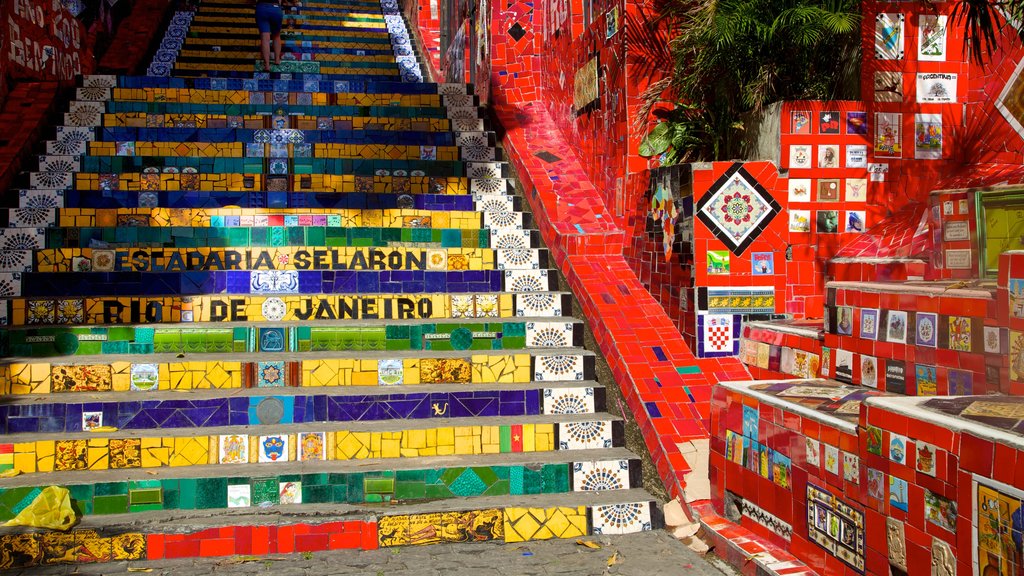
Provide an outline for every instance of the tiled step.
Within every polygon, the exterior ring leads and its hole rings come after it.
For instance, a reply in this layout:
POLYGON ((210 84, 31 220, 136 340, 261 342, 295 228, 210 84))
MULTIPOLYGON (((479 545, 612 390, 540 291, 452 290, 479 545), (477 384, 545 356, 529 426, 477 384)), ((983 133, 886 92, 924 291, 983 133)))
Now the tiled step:
POLYGON ((15 552, 4 558, 3 567, 27 568, 43 564, 58 564, 73 556, 81 562, 99 562, 241 555, 245 556, 346 549, 369 550, 385 547, 444 543, 497 541, 509 543, 604 534, 618 534, 663 527, 664 522, 655 504, 643 490, 521 496, 513 507, 506 496, 457 499, 421 505, 412 505, 389 513, 369 514, 357 507, 320 505, 316 514, 287 510, 272 514, 242 510, 202 514, 198 512, 149 512, 142 522, 134 514, 88 518, 79 529, 63 534, 12 533, 0 535, 0 546, 15 552))
POLYGON ((140 361, 118 361, 106 356, 76 357, 71 361, 38 361, 34 359, 12 359, 0 365, 0 392, 11 395, 44 394, 67 392, 79 393, 169 390, 220 390, 233 388, 330 387, 386 387, 428 384, 464 384, 473 389, 476 384, 512 384, 582 382, 595 379, 595 358, 588 351, 575 349, 531 349, 521 352, 475 351, 471 354, 461 351, 433 351, 426 353, 415 351, 364 352, 330 351, 280 353, 262 353, 258 356, 227 359, 218 354, 191 354, 184 358, 171 354, 151 354, 140 361))
POLYGON ((87 76, 12 209, 0 213, 0 317, 9 329, 0 338, 0 395, 0 469, 22 474, 0 479, 0 522, 15 515, 46 485, 67 486, 84 517, 77 532, 36 536, 29 530, 0 527, 0 569, 62 562, 73 542, 77 561, 256 554, 488 540, 511 542, 659 528, 658 507, 641 488, 641 461, 624 448, 624 423, 606 407, 605 382, 596 382, 596 357, 583 348, 583 323, 571 318, 572 297, 560 289, 546 249, 524 208, 471 85, 422 83, 417 57, 396 1, 306 1, 298 16, 286 18, 285 44, 292 60, 264 73, 254 48, 251 6, 240 0, 204 0, 195 12, 176 12, 146 77, 87 76))
POLYGON ((388 420, 428 420, 498 416, 523 417, 545 414, 592 414, 606 410, 604 388, 563 383, 551 384, 529 383, 512 386, 481 385, 466 389, 449 385, 428 385, 360 390, 356 393, 342 393, 335 389, 328 392, 282 388, 269 395, 267 389, 247 389, 227 397, 218 391, 198 391, 185 395, 172 391, 151 392, 142 397, 133 391, 105 393, 87 401, 71 402, 52 395, 18 397, 0 407, 0 434, 12 434, 91 431, 104 426, 114 426, 120 430, 189 429, 199 432, 209 427, 285 424, 315 424, 321 422, 364 422, 388 420))
POLYGON ((508 250, 452 248, 366 248, 358 247, 329 249, 321 246, 299 247, 271 250, 263 248, 159 249, 75 249, 71 248, 4 252, 5 260, 0 263, 0 271, 45 273, 102 271, 117 272, 169 272, 235 270, 272 271, 295 270, 467 271, 526 270, 547 268, 549 260, 546 249, 508 250))
POLYGON ((336 295, 232 296, 203 296, 181 297, 130 296, 85 298, 12 298, 0 301, 0 320, 8 326, 57 325, 149 324, 207 322, 290 322, 332 320, 435 320, 467 318, 554 318, 571 316, 571 297, 563 292, 530 292, 517 294, 505 293, 460 294, 436 293, 415 296, 363 294, 336 295))
POLYGON ((133 295, 156 296, 246 295, 323 294, 401 294, 416 295, 434 293, 525 292, 558 290, 557 277, 546 270, 480 270, 476 271, 390 270, 231 270, 227 271, 137 272, 23 272, 0 278, 4 282, 4 295, 13 297, 28 295, 38 298, 126 296, 133 295))
POLYGON ((514 320, 454 321, 439 323, 422 323, 415 321, 379 321, 375 322, 325 321, 293 326, 262 326, 223 322, 208 324, 194 323, 187 327, 154 326, 13 328, 0 332, 0 354, 6 357, 34 358, 118 354, 145 355, 157 353, 250 353, 348 351, 390 351, 519 350, 529 348, 560 348, 581 346, 583 342, 583 324, 575 319, 545 320, 518 318, 514 320))
POLYGON ((76 471, 81 474, 108 469, 147 469, 175 467, 228 466, 259 463, 288 469, 286 464, 308 460, 341 461, 376 459, 415 459, 425 457, 600 449, 624 446, 624 430, 622 421, 606 414, 569 414, 509 417, 455 418, 435 421, 329 422, 248 426, 242 430, 232 427, 103 432, 11 434, 4 437, 0 450, 13 455, 11 469, 25 475, 41 475, 56 471, 76 471))
POLYGON ((46 248, 73 248, 96 245, 111 248, 146 246, 151 248, 254 247, 280 248, 319 245, 331 248, 354 246, 385 247, 395 245, 410 247, 425 243, 432 248, 487 248, 492 246, 499 250, 516 250, 531 249, 541 244, 537 230, 473 230, 414 228, 371 228, 365 227, 347 228, 322 226, 288 227, 283 226, 214 228, 200 228, 187 234, 184 227, 155 227, 123 226, 118 227, 62 228, 28 228, 0 230, 0 245, 2 249, 15 252, 46 248))
MULTIPOLYGON (((512 191, 512 183, 506 180, 481 181, 455 178, 441 180, 422 177, 353 177, 340 181, 336 189, 318 192, 299 190, 292 192, 240 191, 217 190, 211 185, 205 190, 182 190, 179 177, 148 178, 149 174, 137 176, 143 181, 127 182, 124 174, 120 174, 119 191, 107 190, 101 195, 94 190, 19 190, 19 206, 29 211, 42 210, 74 206, 80 208, 225 208, 229 207, 252 208, 314 208, 347 209, 365 207, 370 209, 477 210, 491 212, 521 212, 520 200, 507 194, 512 191), (482 190, 497 190, 493 194, 482 190), (480 190, 472 195, 470 189, 480 190)), ((27 221, 25 217, 36 212, 12 214, 12 221, 27 221)), ((238 175, 240 184, 245 177, 238 175)))
MULTIPOLYGON (((554 454, 538 452, 475 456, 456 463, 449 457, 434 457, 411 461, 382 460, 369 466, 367 461, 330 463, 309 460, 301 463, 301 469, 272 473, 257 465, 207 467, 203 476, 194 477, 182 474, 193 469, 166 468, 152 471, 119 470, 115 472, 98 472, 87 479, 73 472, 55 472, 48 478, 70 490, 73 501, 86 517, 163 511, 210 510, 288 505, 408 503, 485 496, 518 496, 640 489, 640 461, 632 453, 620 448, 581 451, 566 451, 553 459, 554 454)), ((9 520, 24 508, 42 487, 32 483, 33 477, 18 477, 0 486, 0 522, 9 520)))

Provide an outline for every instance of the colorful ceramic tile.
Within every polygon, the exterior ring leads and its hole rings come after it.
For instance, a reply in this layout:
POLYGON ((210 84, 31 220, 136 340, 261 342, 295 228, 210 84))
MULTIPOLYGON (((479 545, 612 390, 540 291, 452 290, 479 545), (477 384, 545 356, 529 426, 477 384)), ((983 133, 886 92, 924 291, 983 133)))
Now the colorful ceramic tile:
POLYGON ((906 512, 908 509, 908 482, 895 476, 889 476, 889 502, 892 507, 906 512))
POLYGON ((906 344, 907 332, 908 314, 904 311, 889 310, 887 316, 885 339, 886 342, 906 344))
POLYGON ((819 441, 805 436, 805 460, 808 467, 816 467, 820 466, 821 450, 819 441))
POLYGON ((860 314, 860 338, 868 340, 876 340, 878 335, 878 323, 879 309, 861 309, 860 314))
POLYGON ((898 60, 903 59, 905 50, 904 43, 904 25, 905 17, 903 13, 880 13, 876 15, 875 38, 875 57, 880 60, 898 60))
POLYGON ((915 365, 915 378, 917 395, 922 396, 933 396, 937 394, 937 375, 936 366, 919 365, 915 365))
POLYGON ((286 337, 284 328, 259 328, 258 338, 259 350, 262 352, 284 352, 286 348, 286 337))
POLYGON ((613 447, 612 426, 611 421, 593 421, 568 422, 558 423, 559 450, 574 450, 608 448, 613 447))
POLYGON ((573 324, 565 322, 528 322, 526 325, 526 345, 529 347, 552 348, 567 348, 573 346, 573 324))
POLYGON ((403 384, 404 380, 404 365, 401 359, 387 359, 385 360, 378 360, 378 385, 383 386, 399 386, 403 384))
POLYGON ((759 440, 759 427, 760 421, 758 408, 755 406, 749 406, 743 405, 743 420, 742 422, 743 428, 742 432, 743 436, 749 438, 755 442, 759 440))
POLYGON ((313 461, 326 459, 326 432, 303 432, 298 434, 297 455, 299 461, 313 461))
POLYGON ((614 460, 612 461, 584 462, 575 462, 572 466, 573 491, 600 491, 628 489, 630 485, 629 474, 629 460, 614 460))
POLYGON ((755 252, 751 254, 751 271, 753 275, 772 275, 775 273, 774 262, 774 254, 771 252, 755 252))
POLYGON ((859 462, 859 458, 856 454, 847 452, 842 452, 843 462, 843 476, 844 480, 857 484, 859 484, 859 473, 860 467, 859 462))
POLYGON ((908 438, 904 436, 895 434, 890 434, 889 449, 889 459, 896 464, 906 464, 907 456, 907 452, 909 448, 908 442, 908 438))
POLYGON ((281 387, 286 386, 286 367, 284 361, 275 361, 271 362, 256 362, 256 388, 281 387))
POLYGON ((99 411, 86 411, 82 413, 82 430, 87 432, 103 426, 103 413, 99 411))
POLYGON ((298 481, 279 482, 279 500, 280 504, 302 504, 302 483, 298 481))
POLYGON ((571 414, 594 413, 595 409, 594 388, 548 388, 543 391, 543 414, 571 414))
POLYGON ((915 443, 916 452, 915 467, 917 471, 934 477, 936 473, 937 448, 933 445, 916 440, 915 443))
POLYGON ((229 435, 221 435, 219 438, 219 462, 222 464, 244 464, 249 462, 248 452, 249 446, 249 441, 248 436, 231 434, 229 435))
POLYGON ((916 317, 916 345, 921 346, 936 347, 938 336, 938 318, 936 314, 932 313, 917 312, 916 317))
POLYGON ((468 360, 461 358, 426 358, 420 360, 420 382, 426 384, 463 383, 470 383, 472 376, 472 367, 468 360))
POLYGON ((723 250, 710 250, 706 252, 707 262, 707 273, 710 275, 728 275, 730 272, 730 252, 723 250))
POLYGON ((809 233, 811 230, 811 210, 789 210, 790 217, 789 220, 789 231, 799 233, 809 233))
POLYGON ((130 389, 133 391, 140 391, 144 392, 157 390, 159 382, 159 366, 156 364, 132 364, 130 372, 130 389))
POLYGON ((534 376, 535 381, 580 381, 585 379, 583 356, 578 354, 560 354, 556 355, 535 355, 534 376))
POLYGON ((811 179, 791 178, 788 181, 788 200, 790 203, 799 202, 811 202, 811 179))
POLYGON ((867 468, 868 496, 879 500, 883 500, 885 496, 885 489, 886 485, 885 476, 883 472, 879 470, 871 468, 867 468))
POLYGON ((860 377, 862 385, 872 388, 878 388, 878 359, 872 356, 860 355, 860 377))
POLYGON ((262 463, 279 462, 286 462, 289 458, 289 435, 265 435, 258 438, 258 462, 262 463))
POLYGON ((863 572, 865 565, 865 524, 863 511, 846 503, 842 497, 835 495, 808 482, 807 487, 807 518, 808 538, 837 558, 859 572, 863 572))
POLYGON ((742 163, 736 163, 723 174, 695 204, 695 214, 711 233, 724 243, 736 256, 744 253, 749 245, 760 236, 761 232, 781 210, 781 207, 766 189, 744 169, 742 163))
POLYGON ((251 502, 251 486, 248 484, 229 484, 227 487, 227 502, 228 508, 246 508, 250 506, 251 502))
MULTIPOLYGON (((817 161, 817 168, 839 168, 840 166, 839 146, 830 144, 828 145, 819 145, 817 148, 818 152, 817 161)), ((838 126, 838 122, 834 123, 838 126)))
POLYGON ((652 528, 649 502, 638 502, 634 503, 628 503, 592 506, 592 525, 593 533, 605 535, 612 534, 628 534, 648 530, 652 528))
POLYGON ((840 452, 838 448, 829 444, 825 444, 824 447, 825 468, 830 474, 839 475, 840 467, 840 452))
POLYGON ((791 125, 790 129, 792 134, 805 135, 810 135, 812 126, 811 121, 811 113, 808 111, 791 111, 791 125))
POLYGON ((1002 353, 1001 343, 1000 328, 991 326, 984 326, 984 349, 986 353, 993 354, 1001 354, 1002 353))
POLYGON ((853 331, 854 319, 853 307, 842 306, 837 308, 836 315, 836 332, 841 335, 852 335, 853 331))
POLYGON ((972 323, 971 318, 959 316, 949 316, 949 349, 959 351, 970 352, 972 348, 972 323))

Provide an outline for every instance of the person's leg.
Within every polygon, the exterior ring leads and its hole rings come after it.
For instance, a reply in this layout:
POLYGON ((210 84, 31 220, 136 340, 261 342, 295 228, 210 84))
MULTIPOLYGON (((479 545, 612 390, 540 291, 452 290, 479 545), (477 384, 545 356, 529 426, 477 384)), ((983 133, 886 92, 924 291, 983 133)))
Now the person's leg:
POLYGON ((271 34, 270 32, 261 32, 261 51, 262 59, 265 71, 269 71, 271 66, 270 54, 271 34))
POLYGON ((275 57, 274 61, 275 65, 280 65, 281 60, 282 46, 281 33, 283 21, 283 10, 279 7, 275 6, 274 11, 271 17, 270 24, 271 35, 274 43, 274 53, 275 57))
POLYGON ((258 30, 260 34, 261 54, 265 71, 270 71, 270 44, 272 28, 271 14, 269 13, 268 8, 273 8, 272 6, 262 3, 258 3, 255 8, 255 17, 258 30))

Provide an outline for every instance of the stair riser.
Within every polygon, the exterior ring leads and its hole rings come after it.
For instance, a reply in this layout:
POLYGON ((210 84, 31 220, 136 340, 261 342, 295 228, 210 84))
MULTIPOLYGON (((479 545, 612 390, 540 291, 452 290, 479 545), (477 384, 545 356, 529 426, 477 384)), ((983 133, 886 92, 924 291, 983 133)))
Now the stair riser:
POLYGON ((582 354, 548 353, 537 351, 532 353, 502 354, 478 354, 468 357, 447 356, 364 360, 360 358, 319 358, 296 361, 269 357, 264 361, 238 361, 218 360, 54 364, 43 362, 0 364, 0 391, 5 394, 47 394, 57 392, 84 392, 176 390, 342 386, 391 386, 426 384, 526 384, 534 381, 545 382, 585 381, 594 379, 594 357, 582 354))
POLYGON ((0 434, 81 432, 104 426, 114 426, 121 430, 201 429, 206 427, 287 424, 314 424, 322 422, 365 422, 391 420, 422 420, 444 418, 483 418, 495 416, 517 417, 567 413, 590 414, 605 410, 603 389, 584 388, 535 389, 420 393, 396 393, 380 396, 305 395, 291 396, 257 396, 194 400, 99 402, 0 406, 0 434), (566 412, 563 406, 573 406, 573 412, 566 412))
MULTIPOLYGON (((151 435, 129 438, 91 438, 87 440, 38 440, 31 442, 0 445, 0 452, 14 455, 10 465, 0 462, 0 471, 13 469, 24 475, 59 471, 96 471, 118 469, 152 469, 218 465, 261 464, 285 467, 287 463, 310 461, 342 461, 375 459, 420 458, 449 455, 462 456, 603 449, 624 445, 623 422, 595 420, 565 423, 526 423, 515 425, 482 425, 373 432, 331 431, 324 432, 274 433, 263 435, 230 434, 206 436, 167 436, 151 435)), ((321 423, 313 428, 325 429, 327 425, 321 423)))
POLYGON ((331 351, 391 351, 518 350, 530 348, 578 347, 583 345, 583 324, 568 322, 495 322, 484 323, 402 324, 350 326, 333 326, 251 327, 247 326, 180 328, 147 327, 95 328, 33 328, 0 332, 0 355, 19 357, 38 357, 78 355, 125 354, 137 355, 175 353, 261 353, 331 351))
MULTIPOLYGON (((418 501, 489 496, 519 496, 588 491, 604 491, 637 488, 641 482, 640 460, 593 461, 521 466, 484 466, 380 471, 363 473, 297 474, 250 477, 213 477, 67 485, 75 506, 86 516, 139 513, 161 510, 207 510, 266 506, 284 504, 369 504, 387 502, 413 503, 418 501)), ((0 489, 0 522, 8 520, 20 512, 42 487, 25 487, 13 489, 0 489)))

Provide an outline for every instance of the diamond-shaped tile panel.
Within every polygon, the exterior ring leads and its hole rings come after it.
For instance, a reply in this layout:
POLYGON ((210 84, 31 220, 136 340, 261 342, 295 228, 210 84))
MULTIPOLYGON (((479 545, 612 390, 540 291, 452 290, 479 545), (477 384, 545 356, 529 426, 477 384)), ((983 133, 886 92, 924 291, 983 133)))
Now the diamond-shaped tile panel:
POLYGON ((591 510, 593 531, 594 534, 628 534, 652 529, 650 502, 636 502, 593 506, 591 510))
POLYGON ((574 462, 572 466, 573 491, 603 491, 628 489, 630 485, 629 474, 629 460, 618 460, 583 462, 574 462))
POLYGON ((765 188, 744 169, 741 163, 735 163, 711 186, 706 194, 697 202, 696 213, 701 222, 736 255, 741 255, 780 211, 781 207, 765 188))
MULTIPOLYGON (((1020 134, 1024 137, 1024 98, 1024 73, 1024 60, 1020 60, 996 101, 996 106, 1010 125, 1020 134)), ((956 97, 954 93, 952 97, 954 102, 956 97)))

